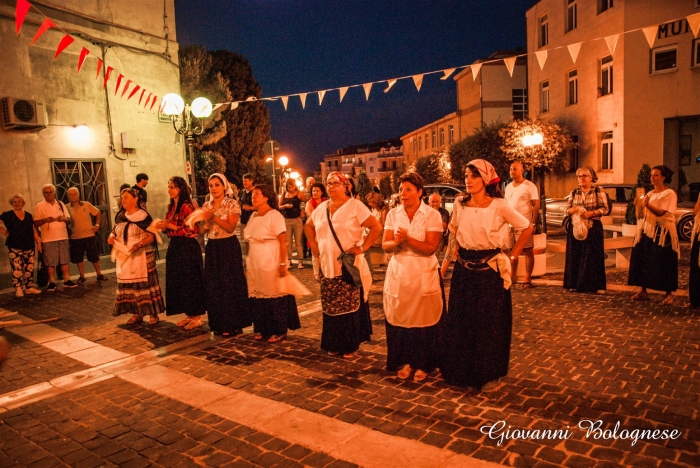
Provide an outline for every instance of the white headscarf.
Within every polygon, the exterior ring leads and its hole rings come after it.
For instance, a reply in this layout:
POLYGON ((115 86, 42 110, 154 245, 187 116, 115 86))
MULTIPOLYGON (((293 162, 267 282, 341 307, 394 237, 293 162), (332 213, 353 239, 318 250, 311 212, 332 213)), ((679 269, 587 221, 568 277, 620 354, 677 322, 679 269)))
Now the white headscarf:
POLYGON ((213 174, 209 176, 208 181, 215 177, 219 178, 223 183, 224 187, 224 195, 232 197, 234 192, 230 184, 224 174, 218 173, 213 173, 213 174))
POLYGON ((485 185, 489 185, 496 184, 501 181, 493 165, 489 162, 483 159, 475 159, 466 164, 475 166, 478 170, 483 180, 485 185))

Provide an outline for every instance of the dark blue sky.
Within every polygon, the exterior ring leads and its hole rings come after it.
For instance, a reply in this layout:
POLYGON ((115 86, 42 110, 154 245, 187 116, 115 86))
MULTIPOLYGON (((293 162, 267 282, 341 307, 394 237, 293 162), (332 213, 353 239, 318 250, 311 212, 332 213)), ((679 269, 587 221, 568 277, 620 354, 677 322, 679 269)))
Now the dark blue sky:
MULTIPOLYGON (((240 53, 250 60, 255 77, 262 87, 264 97, 315 91, 410 75, 466 65, 497 50, 525 47, 525 11, 536 2, 527 0, 175 0, 178 42, 183 45, 196 44, 206 46, 208 50, 226 49, 240 53)), ((316 169, 323 156, 346 146, 401 136, 457 109, 454 80, 441 81, 437 74, 426 76, 420 92, 416 92, 412 80, 400 80, 388 94, 382 93, 387 83, 375 84, 367 102, 362 88, 351 88, 340 104, 338 90, 327 93, 320 108, 316 93, 308 95, 305 110, 297 97, 291 97, 286 113, 281 101, 269 102, 272 138, 280 142, 293 167, 310 171, 316 169)))

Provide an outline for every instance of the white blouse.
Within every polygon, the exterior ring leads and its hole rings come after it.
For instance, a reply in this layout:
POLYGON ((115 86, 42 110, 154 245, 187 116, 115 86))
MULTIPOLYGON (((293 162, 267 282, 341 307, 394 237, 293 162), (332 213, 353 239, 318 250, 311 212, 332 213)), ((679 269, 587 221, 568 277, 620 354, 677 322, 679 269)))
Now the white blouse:
MULTIPOLYGON (((420 206, 414 215, 413 220, 409 220, 408 216, 403 205, 400 205, 390 210, 385 221, 384 229, 393 231, 395 235, 400 228, 408 231, 408 236, 421 242, 425 241, 426 232, 438 232, 442 234, 442 217, 438 211, 421 202, 420 206)), ((408 248, 400 254, 413 255, 419 255, 408 248)))
POLYGON ((482 208, 463 206, 461 202, 464 197, 459 197, 454 201, 453 216, 450 222, 450 229, 456 232, 456 239, 460 247, 471 250, 487 250, 499 248, 506 248, 506 244, 509 234, 509 224, 518 230, 527 229, 531 223, 521 214, 511 207, 505 199, 499 198, 494 198, 488 207, 482 208))
POLYGON ((664 210, 673 214, 677 207, 677 196, 674 190, 670 189, 666 189, 659 193, 651 191, 644 196, 649 197, 649 204, 650 204, 657 208, 664 210))

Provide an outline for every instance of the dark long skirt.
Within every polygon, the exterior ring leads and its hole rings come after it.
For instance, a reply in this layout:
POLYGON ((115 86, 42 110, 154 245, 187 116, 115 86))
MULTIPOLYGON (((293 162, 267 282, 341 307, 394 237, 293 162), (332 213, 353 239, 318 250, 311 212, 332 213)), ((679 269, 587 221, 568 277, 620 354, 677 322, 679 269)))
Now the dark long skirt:
POLYGON ((178 236, 171 238, 166 255, 166 301, 167 309, 165 314, 169 316, 184 313, 188 316, 198 316, 206 313, 205 287, 201 249, 197 239, 178 236))
POLYGON ((249 305, 247 284, 243 269, 241 248, 238 239, 234 236, 222 239, 209 239, 205 248, 205 263, 204 274, 206 282, 208 316, 210 330, 217 333, 234 333, 252 324, 252 316, 249 305))
POLYGON ((293 295, 287 295, 277 298, 250 298, 249 301, 253 316, 254 332, 261 335, 266 339, 274 335, 285 335, 289 329, 294 330, 301 328, 296 301, 293 295))
POLYGON ((148 315, 155 316, 165 311, 165 307, 156 269, 155 255, 153 250, 146 251, 147 269, 147 281, 131 283, 123 283, 118 281, 115 304, 112 315, 117 316, 123 314, 137 314, 142 317, 148 315))
POLYGON ((695 239, 692 246, 690 257, 689 283, 688 287, 689 291, 689 296, 690 302, 693 307, 700 307, 700 267, 698 264, 698 258, 700 254, 700 240, 695 239))
MULTIPOLYGON (((483 269, 468 269, 456 262, 452 278, 447 312, 444 316, 443 341, 444 354, 440 368, 442 376, 448 383, 480 389, 485 384, 506 375, 508 371, 512 330, 512 303, 510 290, 504 289, 500 273, 487 266, 483 269)), ((465 251, 461 248, 462 258, 468 260, 471 253, 484 251, 465 251)))
POLYGON ((569 228, 567 232, 566 259, 564 277, 564 289, 576 289, 579 292, 595 292, 606 289, 605 255, 604 250, 604 239, 601 221, 594 220, 586 239, 582 241, 576 240, 573 235, 573 227, 569 228))
POLYGON ((628 284, 666 292, 676 291, 678 287, 678 255, 672 248, 671 241, 669 235, 664 248, 659 245, 656 239, 651 239, 642 233, 641 240, 632 248, 628 278, 628 284))
POLYGON ((322 325, 321 348, 326 351, 343 354, 357 351, 361 342, 370 341, 372 332, 372 325, 370 315, 369 303, 363 300, 364 296, 363 288, 360 289, 361 303, 358 311, 342 315, 332 316, 324 313, 322 319, 322 325))

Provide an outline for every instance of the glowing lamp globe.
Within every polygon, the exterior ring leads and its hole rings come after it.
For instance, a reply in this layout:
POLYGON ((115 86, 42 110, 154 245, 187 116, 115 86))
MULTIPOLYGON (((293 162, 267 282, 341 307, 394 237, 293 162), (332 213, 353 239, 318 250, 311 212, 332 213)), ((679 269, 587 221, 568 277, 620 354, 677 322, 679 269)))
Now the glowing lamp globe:
POLYGON ((180 115, 184 109, 185 105, 183 100, 178 94, 174 93, 169 93, 163 97, 160 110, 163 113, 167 115, 180 115))
POLYGON ((192 114, 198 118, 204 118, 209 117, 212 113, 212 103, 208 99, 203 97, 199 97, 194 100, 191 105, 192 114))
POLYGON ((300 175, 298 172, 294 171, 290 173, 290 177, 294 179, 298 179, 300 175))
POLYGON ((280 165, 285 166, 287 166, 289 162, 289 159, 285 156, 281 156, 278 161, 280 165))

